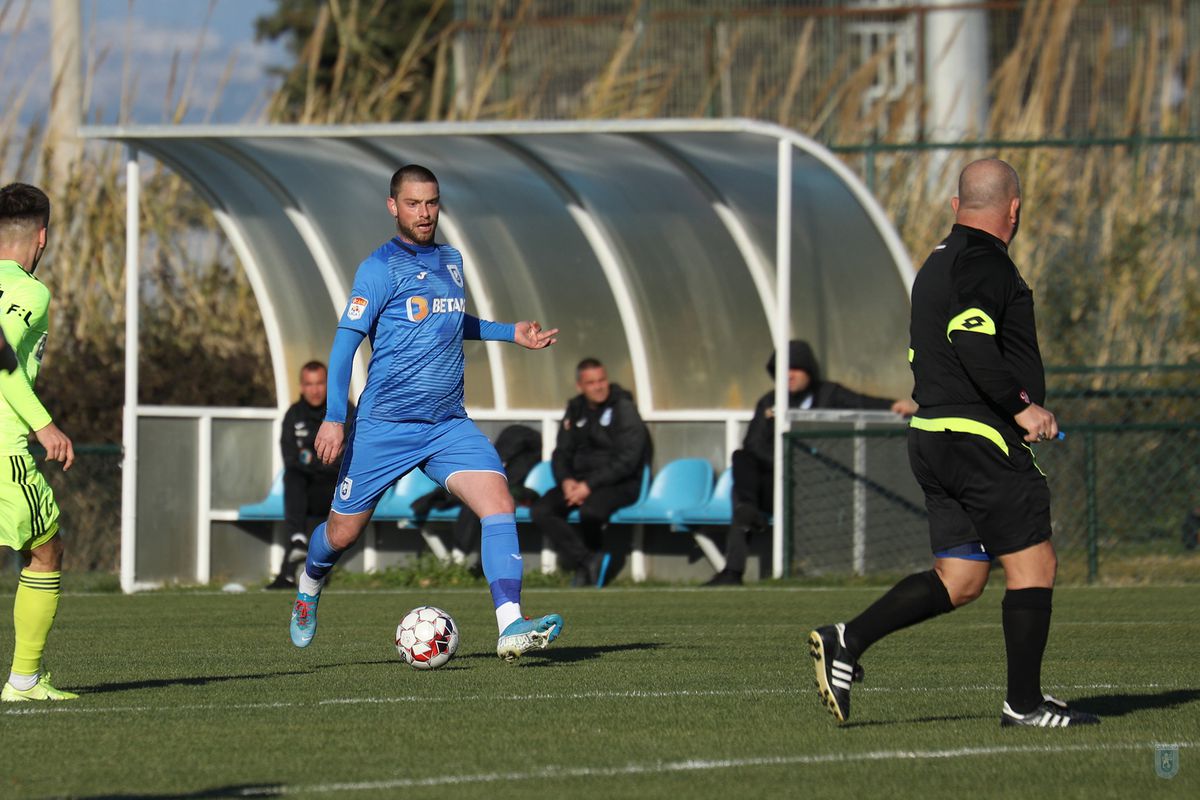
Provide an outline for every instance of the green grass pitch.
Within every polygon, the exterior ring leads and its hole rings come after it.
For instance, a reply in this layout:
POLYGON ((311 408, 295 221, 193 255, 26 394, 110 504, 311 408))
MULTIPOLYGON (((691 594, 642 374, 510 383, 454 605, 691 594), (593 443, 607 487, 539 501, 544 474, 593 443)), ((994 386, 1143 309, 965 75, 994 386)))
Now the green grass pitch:
MULTIPOLYGON (((866 683, 854 686, 851 722, 839 727, 818 703, 805 639, 810 626, 849 618, 882 592, 882 588, 829 588, 526 590, 526 613, 562 612, 566 631, 557 643, 510 666, 494 657, 495 623, 486 589, 353 591, 333 585, 321 602, 319 635, 307 651, 293 649, 285 632, 291 595, 166 592, 138 595, 66 594, 47 654, 58 685, 84 694, 75 702, 0 706, 0 798, 397 797, 744 798, 1200 797, 1200 586, 1058 589, 1044 673, 1045 690, 1103 716, 1098 727, 1062 730, 999 729, 1005 675, 998 578, 978 603, 877 643, 864 660, 866 683), (418 673, 399 662, 391 640, 402 613, 425 602, 450 610, 463 631, 459 655, 443 669, 418 673), (1168 781, 1155 773, 1156 745, 1176 745, 1178 773, 1168 781)), ((9 594, 0 598, 0 662, 7 666, 12 638, 9 594)))

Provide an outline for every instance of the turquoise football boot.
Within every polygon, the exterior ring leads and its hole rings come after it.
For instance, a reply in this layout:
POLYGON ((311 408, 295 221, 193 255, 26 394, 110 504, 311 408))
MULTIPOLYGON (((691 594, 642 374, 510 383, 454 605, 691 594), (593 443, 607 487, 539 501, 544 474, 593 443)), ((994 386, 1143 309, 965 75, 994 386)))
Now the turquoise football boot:
POLYGON ((562 630, 563 618, 557 614, 549 614, 536 619, 518 619, 505 628, 498 640, 497 655, 506 661, 511 662, 516 660, 524 653, 533 649, 543 649, 558 637, 562 630))
POLYGON ((298 591, 291 616, 290 627, 291 642, 297 647, 303 648, 308 646, 315 635, 317 627, 317 608, 320 595, 309 595, 298 591))

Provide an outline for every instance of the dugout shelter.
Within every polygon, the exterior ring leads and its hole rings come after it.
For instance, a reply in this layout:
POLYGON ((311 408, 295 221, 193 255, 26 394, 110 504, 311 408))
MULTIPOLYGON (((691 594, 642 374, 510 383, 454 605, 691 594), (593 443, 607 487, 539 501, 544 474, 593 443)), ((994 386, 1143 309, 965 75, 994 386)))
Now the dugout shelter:
MULTIPOLYGON (((242 576, 248 562, 263 576, 273 567, 265 545, 237 531, 231 509, 261 497, 278 465, 277 420, 294 398, 298 368, 311 358, 325 359, 359 261, 395 231, 385 206, 390 175, 403 163, 423 163, 439 176, 442 204, 438 238, 463 251, 470 312, 495 320, 535 319, 562 329, 557 346, 537 354, 497 343, 468 343, 467 408, 483 425, 518 419, 542 426, 548 453, 565 399, 574 393, 574 365, 584 356, 597 356, 635 397, 654 434, 659 461, 683 455, 706 457, 719 469, 738 445, 755 399, 771 385, 763 367, 772 350, 795 336, 812 341, 830 378, 881 396, 905 396, 912 387, 905 356, 912 266, 897 235, 863 184, 827 150, 792 130, 750 120, 599 121, 341 126, 167 126, 86 128, 84 135, 127 147, 127 340, 137 342, 140 174, 146 157, 157 160, 188 180, 206 201, 246 272, 263 314, 278 409, 164 408, 137 404, 137 346, 127 348, 122 556, 122 588, 242 576)), ((351 395, 362 387, 366 360, 360 352, 351 395)), ((363 567, 379 565, 367 546, 363 567)))

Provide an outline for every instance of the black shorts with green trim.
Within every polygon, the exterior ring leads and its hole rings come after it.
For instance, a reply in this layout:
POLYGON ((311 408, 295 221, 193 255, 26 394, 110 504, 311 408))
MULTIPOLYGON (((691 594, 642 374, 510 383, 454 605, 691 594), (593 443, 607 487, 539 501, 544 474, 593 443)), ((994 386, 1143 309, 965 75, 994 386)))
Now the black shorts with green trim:
POLYGON ((916 478, 924 492, 930 527, 931 548, 935 553, 973 542, 980 542, 990 556, 1001 556, 1028 548, 1051 538, 1050 495, 1046 479, 1036 464, 1032 449, 1010 429, 967 418, 929 415, 912 418, 908 435, 909 460, 916 478))

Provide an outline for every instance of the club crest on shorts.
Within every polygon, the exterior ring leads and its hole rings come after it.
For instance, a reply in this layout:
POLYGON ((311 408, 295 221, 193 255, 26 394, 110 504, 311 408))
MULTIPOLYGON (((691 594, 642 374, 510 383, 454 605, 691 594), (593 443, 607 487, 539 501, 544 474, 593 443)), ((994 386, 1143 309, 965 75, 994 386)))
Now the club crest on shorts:
POLYGON ((344 478, 339 487, 339 497, 344 501, 349 499, 351 494, 353 480, 349 477, 344 478))
POLYGON ((451 263, 447 264, 447 268, 454 282, 459 288, 463 288, 464 284, 462 275, 456 264, 451 263))
POLYGON ((1160 778, 1169 779, 1175 777, 1179 769, 1179 746, 1159 744, 1156 748, 1155 757, 1155 771, 1160 778))
POLYGON ((356 296, 350 299, 346 313, 349 320, 357 320, 361 318, 368 304, 368 300, 364 297, 356 296))

